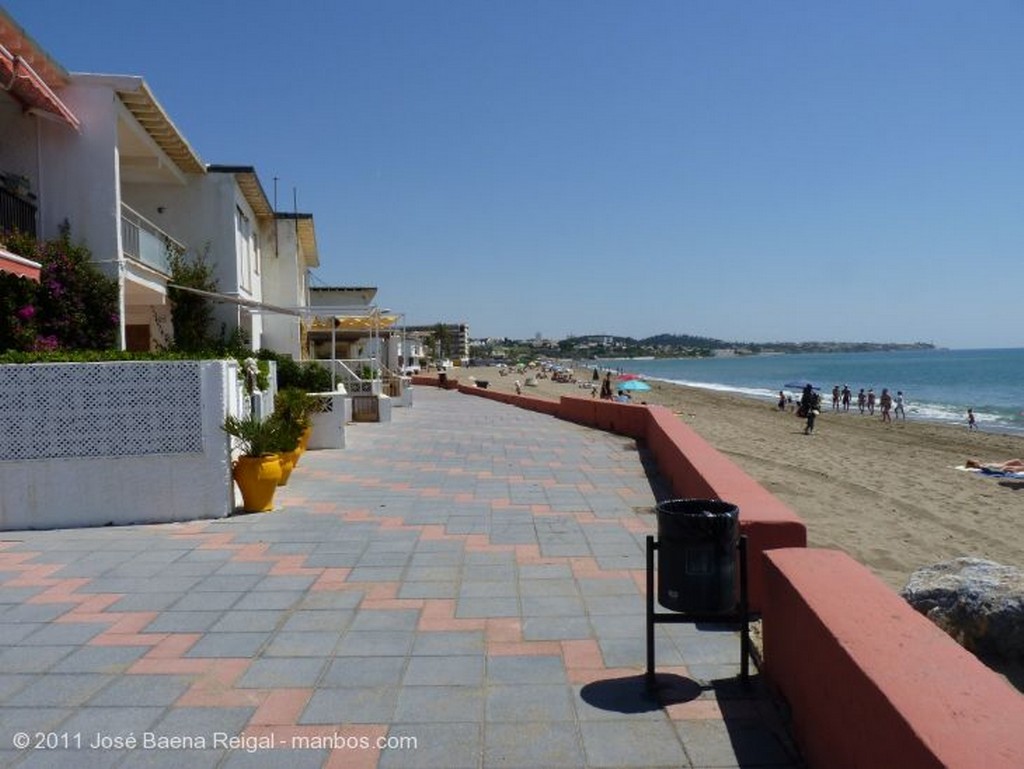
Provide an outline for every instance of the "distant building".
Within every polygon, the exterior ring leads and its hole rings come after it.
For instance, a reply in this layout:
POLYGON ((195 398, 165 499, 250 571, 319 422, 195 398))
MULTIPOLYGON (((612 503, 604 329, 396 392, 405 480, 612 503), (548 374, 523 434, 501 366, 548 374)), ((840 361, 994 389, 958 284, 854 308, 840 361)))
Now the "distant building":
MULTIPOLYGON (((406 333, 421 333, 428 335, 435 333, 439 325, 443 327, 448 337, 449 350, 441 352, 441 358, 446 356, 453 360, 457 360, 463 363, 467 363, 470 356, 470 343, 469 326, 465 323, 440 323, 440 324, 406 327, 406 333)), ((437 350, 426 350, 428 354, 437 355, 437 350)))

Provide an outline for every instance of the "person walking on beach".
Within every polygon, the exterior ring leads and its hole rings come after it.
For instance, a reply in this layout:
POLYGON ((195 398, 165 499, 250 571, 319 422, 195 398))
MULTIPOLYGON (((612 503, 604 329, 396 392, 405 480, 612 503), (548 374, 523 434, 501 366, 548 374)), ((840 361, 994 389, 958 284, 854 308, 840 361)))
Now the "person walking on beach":
POLYGON ((801 408, 806 418, 804 434, 807 435, 813 434, 816 418, 820 413, 821 401, 821 397, 818 393, 814 391, 811 385, 807 384, 804 389, 801 399, 801 408))
POLYGON ((890 412, 892 407, 892 397, 887 388, 883 388, 880 398, 880 406, 881 418, 883 423, 892 423, 890 412))
POLYGON ((832 411, 839 411, 840 397, 840 389, 838 385, 834 385, 832 392, 832 411))
POLYGON ((865 390, 861 388, 858 394, 858 407, 861 414, 863 414, 865 410, 866 400, 865 390))
POLYGON ((976 430, 976 419, 972 409, 970 407, 967 411, 967 418, 969 430, 976 430))
POLYGON ((901 390, 896 392, 894 412, 895 416, 898 420, 901 416, 904 422, 906 418, 904 406, 904 396, 901 390))
POLYGON ((844 384, 841 395, 842 399, 843 412, 848 412, 850 407, 851 399, 851 391, 848 385, 844 384))
POLYGON ((610 400, 613 398, 611 378, 611 372, 609 371, 602 382, 600 394, 600 398, 604 400, 610 400))
POLYGON ((785 411, 786 407, 787 400, 784 391, 780 390, 779 393, 779 399, 777 405, 779 411, 785 411))

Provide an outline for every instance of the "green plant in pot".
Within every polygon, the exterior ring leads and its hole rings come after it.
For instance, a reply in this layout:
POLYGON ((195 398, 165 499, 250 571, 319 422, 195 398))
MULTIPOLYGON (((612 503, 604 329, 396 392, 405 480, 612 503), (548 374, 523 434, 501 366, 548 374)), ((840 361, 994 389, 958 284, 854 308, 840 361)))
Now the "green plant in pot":
POLYGON ((236 441, 242 455, 233 463, 233 478, 240 488, 243 499, 243 509, 247 512, 260 512, 272 509, 274 493, 281 478, 281 463, 279 453, 282 439, 279 422, 273 419, 261 420, 254 414, 244 417, 228 416, 221 428, 236 441))
POLYGON ((297 444, 291 448, 297 451, 300 456, 304 451, 312 429, 311 415, 316 407, 317 400, 299 387, 286 387, 278 391, 275 398, 275 416, 279 416, 286 423, 297 430, 297 444))

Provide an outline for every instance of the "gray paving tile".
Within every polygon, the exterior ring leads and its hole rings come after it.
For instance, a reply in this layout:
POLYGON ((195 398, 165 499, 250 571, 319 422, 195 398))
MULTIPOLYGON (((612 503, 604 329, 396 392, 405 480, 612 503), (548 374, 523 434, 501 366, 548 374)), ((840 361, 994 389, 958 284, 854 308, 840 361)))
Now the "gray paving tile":
POLYGON ((410 658, 403 680, 404 686, 430 685, 447 686, 480 686, 483 682, 485 665, 483 656, 456 655, 458 656, 431 656, 410 658))
POLYGON ((83 704, 112 681, 112 676, 97 674, 49 674, 39 677, 6 700, 5 705, 9 706, 29 708, 51 708, 76 707, 83 704))
POLYGON ((394 717, 396 720, 413 723, 424 722, 454 722, 478 723, 482 718, 484 710, 484 693, 482 689, 465 686, 428 686, 407 686, 401 689, 394 717))
POLYGON ((523 639, 530 641, 554 641, 587 639, 592 637, 592 630, 585 616, 565 616, 563 617, 531 617, 524 619, 522 627, 523 639))
POLYGON ((504 597, 474 598, 460 597, 457 602, 456 611, 456 618, 488 618, 515 617, 519 616, 519 600, 515 597, 504 597))
POLYGON ((89 673, 112 674, 122 673, 136 661, 151 649, 148 647, 139 647, 84 646, 77 649, 65 657, 52 667, 51 672, 56 673, 89 673))
POLYGON ((492 684, 563 683, 567 681, 563 659, 559 656, 523 655, 521 656, 492 656, 487 659, 487 668, 486 673, 488 682, 492 684))
POLYGON ((91 707, 120 707, 124 706, 143 707, 170 706, 187 691, 191 684, 191 679, 185 676, 167 675, 126 675, 118 678, 101 692, 92 697, 89 701, 91 707))
POLYGON ((684 766, 689 763, 685 752, 671 724, 663 717, 659 720, 586 721, 579 724, 588 766, 593 767, 640 767, 644 769, 657 766, 684 766))
POLYGON ((330 724, 347 723, 376 724, 392 722, 397 703, 399 687, 361 687, 359 688, 340 688, 318 689, 313 695, 299 719, 299 724, 330 724))
POLYGON ((167 710, 162 718, 154 725, 152 730, 155 734, 169 737, 180 736, 204 736, 208 745, 212 743, 214 732, 222 732, 229 735, 240 735, 256 708, 209 708, 175 707, 167 710))
POLYGON ((400 684, 408 660, 402 656, 368 656, 364 657, 352 656, 350 657, 338 657, 332 660, 320 684, 321 687, 375 687, 400 684))
POLYGON ((419 610, 403 610, 367 610, 358 612, 353 619, 350 626, 350 631, 414 631, 419 621, 420 614, 419 610))
POLYGON ((489 722, 534 722, 574 720, 575 716, 571 700, 571 691, 567 686, 547 684, 523 684, 521 685, 496 685, 489 687, 487 695, 486 717, 489 722))
POLYGON ((201 637, 188 651, 185 656, 189 658, 247 658, 254 657, 261 650, 271 637, 271 633, 265 632, 250 633, 246 632, 208 632, 201 637))
POLYGON ((226 632, 264 632, 273 631, 282 621, 284 615, 282 611, 276 610, 242 610, 234 609, 222 613, 217 621, 210 626, 207 632, 217 633, 226 632))
POLYGON ((261 658, 253 661, 241 677, 237 685, 240 688, 285 688, 310 687, 316 684, 327 663, 322 658, 261 658))
POLYGON ((704 720, 676 721, 675 727, 694 766, 705 767, 795 767, 799 765, 780 740, 778 736, 758 722, 742 720, 716 721, 704 720))
POLYGON ((28 673, 43 672, 48 670, 77 649, 76 646, 66 645, 64 646, 48 646, 42 647, 16 646, 0 650, 0 671, 11 671, 21 673, 28 673))
POLYGON ((533 767, 586 767, 586 762, 573 721, 555 722, 545 721, 534 723, 525 722, 513 723, 490 723, 486 727, 484 766, 533 767))
POLYGON ((264 657, 325 657, 331 655, 339 640, 339 634, 335 632, 312 631, 310 632, 278 632, 263 651, 264 657))
POLYGON ((381 753, 379 764, 380 769, 436 769, 441 766, 447 769, 479 769, 483 744, 480 724, 474 723, 420 723, 399 722, 391 724, 388 737, 416 738, 415 748, 403 750, 388 750, 381 753))
POLYGON ((394 656, 405 656, 410 652, 415 635, 411 632, 399 631, 349 631, 338 644, 334 652, 336 656, 367 656, 371 655, 394 656))
POLYGON ((418 633, 415 639, 412 654, 416 656, 435 655, 483 655, 485 648, 484 635, 483 631, 433 631, 418 633))
POLYGON ((169 607, 173 611, 209 611, 230 609, 244 594, 240 591, 227 592, 223 591, 208 591, 204 592, 191 592, 169 607))

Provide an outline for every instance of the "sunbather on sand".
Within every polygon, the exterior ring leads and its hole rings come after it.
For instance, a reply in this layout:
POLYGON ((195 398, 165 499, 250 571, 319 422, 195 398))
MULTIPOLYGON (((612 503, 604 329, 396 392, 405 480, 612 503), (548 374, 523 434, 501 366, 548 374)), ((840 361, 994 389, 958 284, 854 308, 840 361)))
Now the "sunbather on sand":
POLYGON ((996 472, 1024 472, 1024 460, 1016 459, 1012 459, 1001 462, 982 462, 973 459, 969 459, 964 463, 967 468, 983 469, 996 472))

